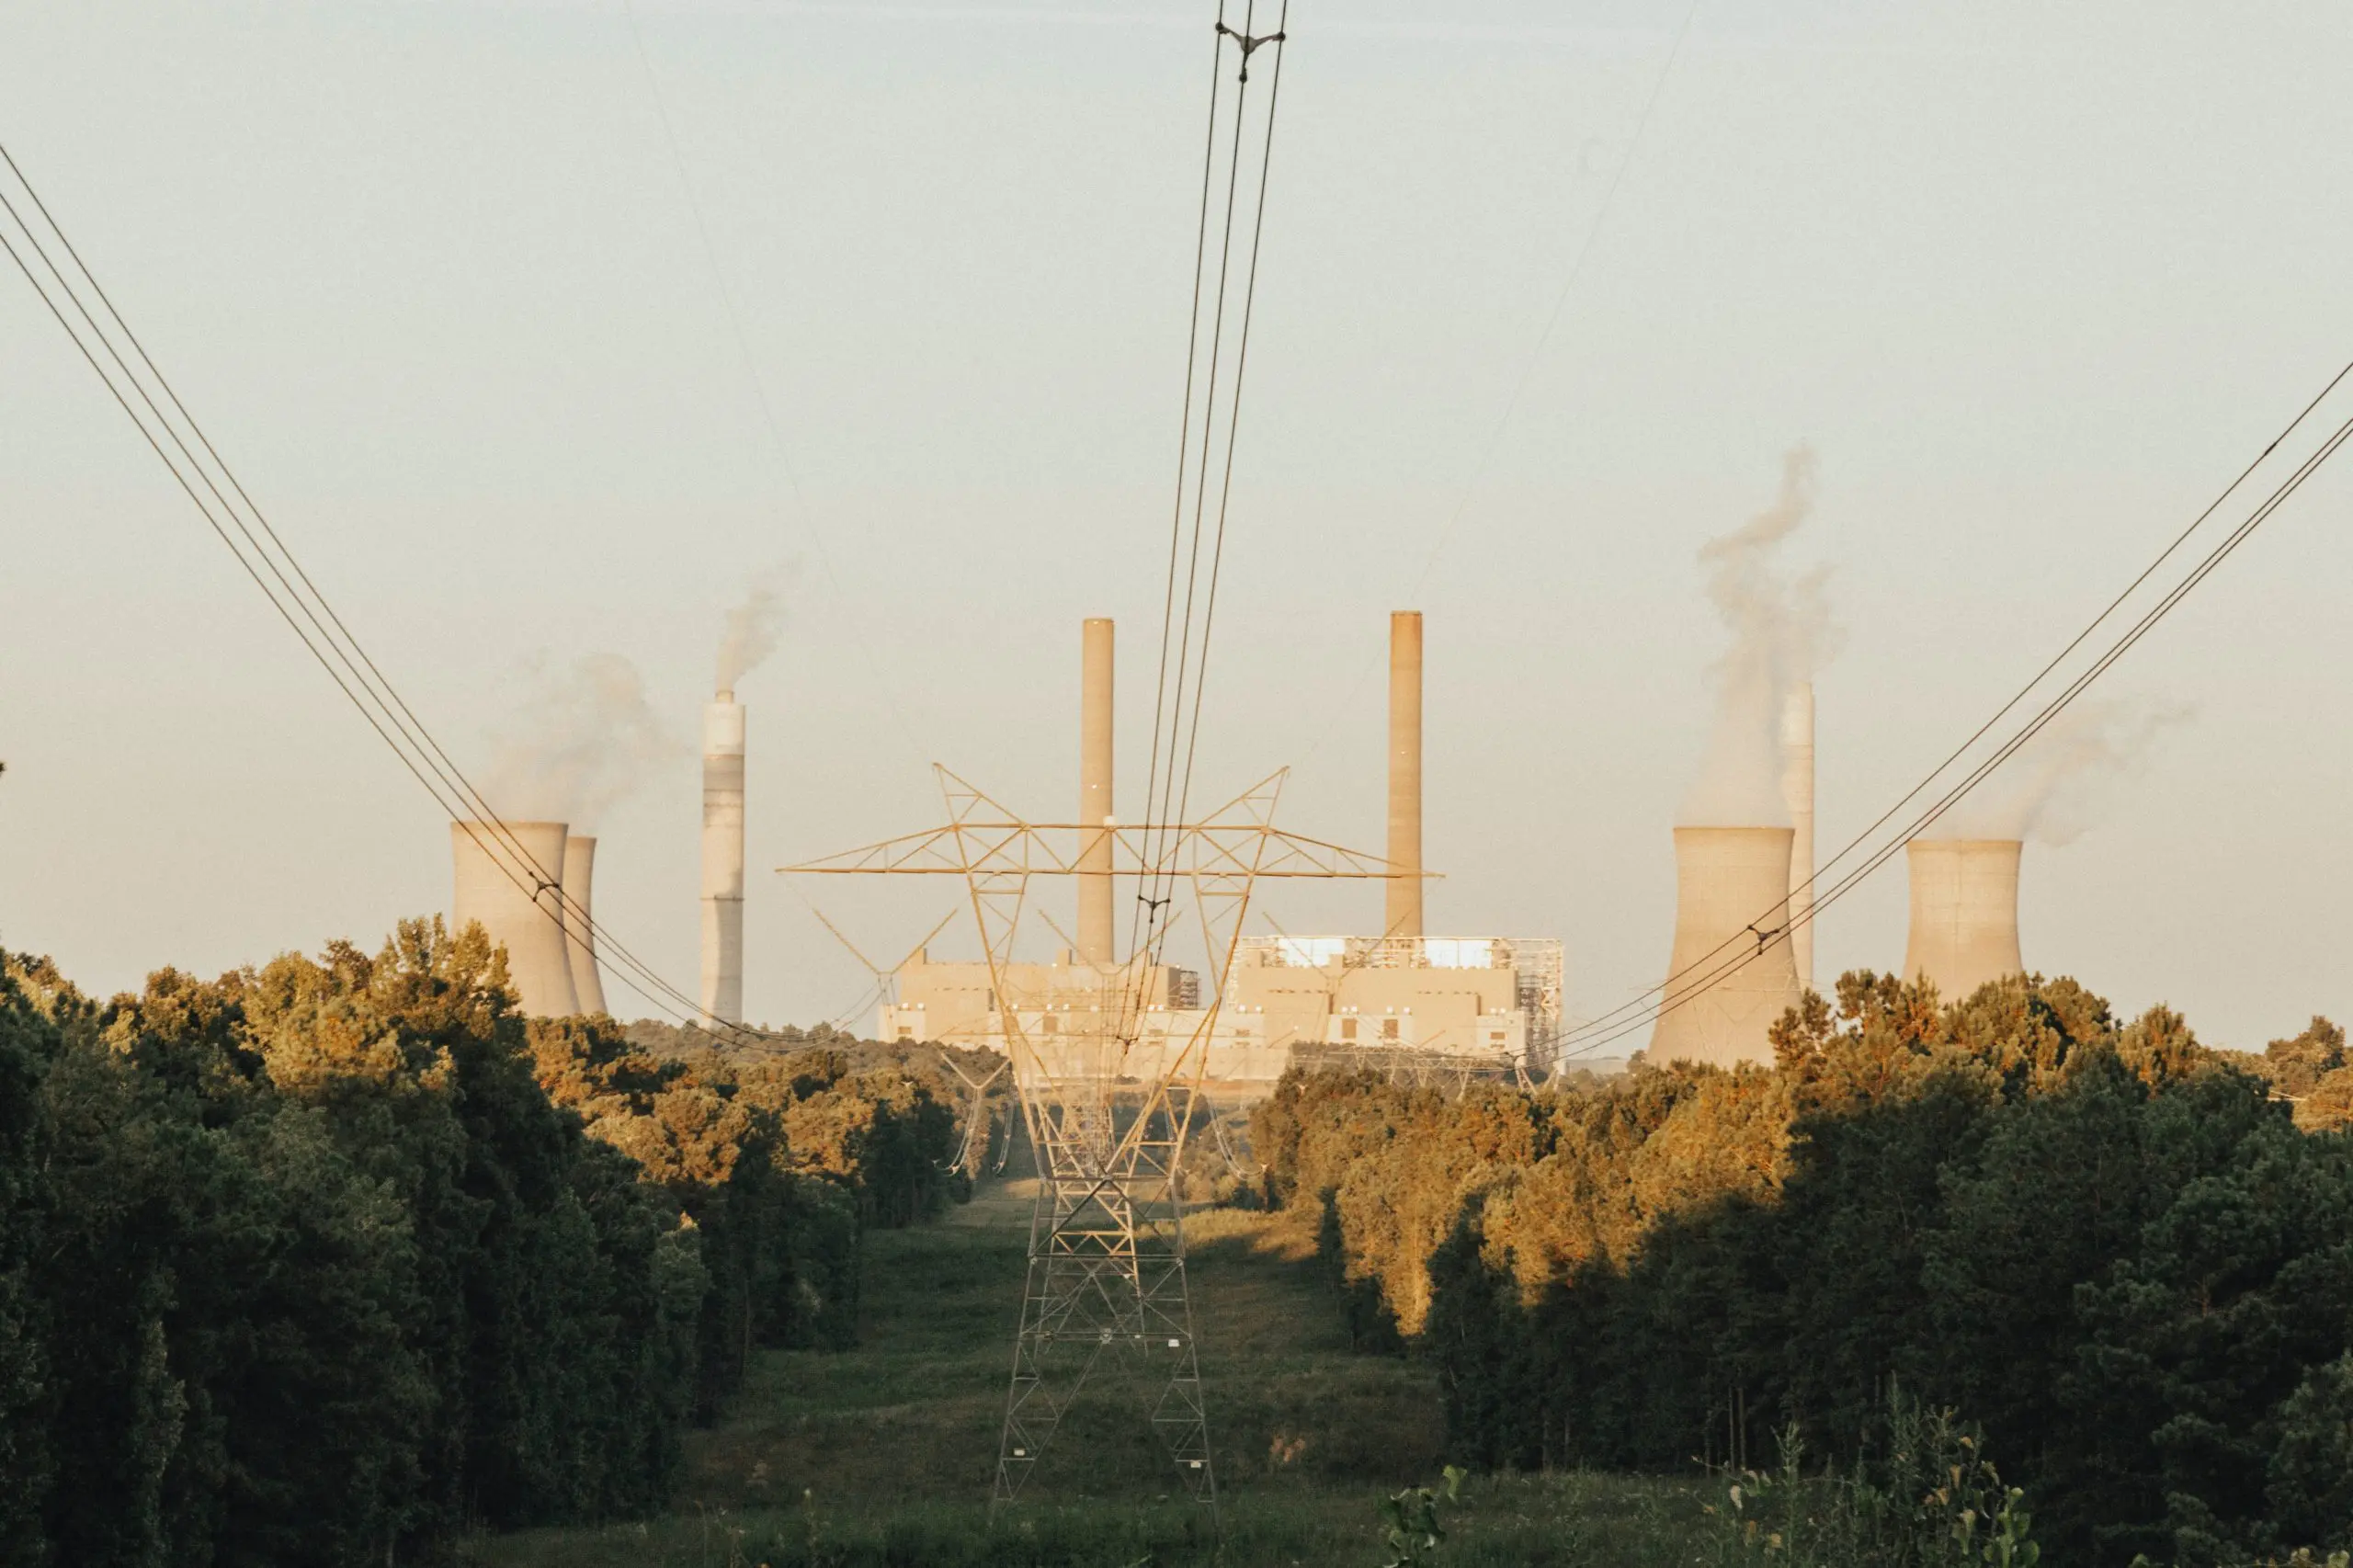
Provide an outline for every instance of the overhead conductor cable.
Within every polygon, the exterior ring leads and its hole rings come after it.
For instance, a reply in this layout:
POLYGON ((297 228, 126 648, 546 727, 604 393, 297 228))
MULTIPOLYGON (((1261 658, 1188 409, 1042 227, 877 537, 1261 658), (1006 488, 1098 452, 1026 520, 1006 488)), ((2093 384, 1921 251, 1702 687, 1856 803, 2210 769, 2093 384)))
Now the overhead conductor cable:
MULTIPOLYGON (((1791 924, 1808 923, 1848 892, 1965 797, 2058 716, 2158 624, 2353 437, 2353 416, 2348 416, 2152 606, 1993 752, 1892 835, 1873 845, 1859 864, 1832 881, 1791 924)), ((1810 892, 1832 868, 1857 852, 1992 732, 2084 645, 2197 533, 2353 372, 2348 361, 2190 523, 2070 641, 1984 723, 1860 834, 1800 884, 1810 892)), ((1563 1058, 1586 1054, 1643 1028, 1694 998, 1755 957, 1743 940, 1730 939, 1610 1012, 1563 1037, 1563 1058)), ((1772 911, 1764 911, 1756 923, 1773 919, 1772 911)))
POLYGON ((659 1009, 688 1019, 698 1016, 694 1000, 667 983, 563 892, 562 865, 545 866, 522 845, 416 716, 290 550, 148 353, 4 143, 0 157, 24 202, 0 186, 0 208, 15 229, 0 228, 0 245, 213 531, 335 685, 448 816, 475 840, 500 872, 529 898, 553 898, 563 922, 590 935, 621 980, 659 1009), (51 249, 71 262, 71 276, 51 249))

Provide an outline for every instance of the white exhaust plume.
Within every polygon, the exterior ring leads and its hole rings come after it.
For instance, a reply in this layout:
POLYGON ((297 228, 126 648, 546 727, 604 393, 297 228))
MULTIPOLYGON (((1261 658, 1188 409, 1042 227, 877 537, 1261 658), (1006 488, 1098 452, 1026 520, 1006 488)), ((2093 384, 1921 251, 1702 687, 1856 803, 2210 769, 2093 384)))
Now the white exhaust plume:
POLYGON ((1739 529, 1704 544, 1698 558, 1706 571, 1708 593, 1732 636, 1732 644, 1710 672, 1716 697, 1716 715, 1701 766, 1677 819, 1688 825, 1789 824, 1792 817, 1784 794, 1783 717, 1792 692, 1810 681, 1836 652, 1838 639, 1826 603, 1827 567, 1789 578, 1776 571, 1776 551, 1807 518, 1813 504, 1817 466, 1812 449, 1802 444, 1785 455, 1780 490, 1773 505, 1739 529))
POLYGON ((487 798, 503 817, 566 821, 574 826, 594 827, 608 810, 638 788, 654 769, 682 754, 683 744, 658 719, 635 667, 616 654, 597 653, 583 656, 567 666, 550 666, 543 658, 529 664, 526 693, 497 733, 483 788, 487 798))
POLYGON ((2032 840, 2053 846, 2073 842, 2097 819, 2120 783, 2142 773, 2163 733, 2195 716, 2192 706, 2135 699, 2079 699, 2059 714, 1966 798, 1924 832, 1922 837, 1938 840, 2032 840))
POLYGON ((726 612, 717 655, 715 690, 731 694, 743 677, 762 664, 775 651, 783 622, 784 606, 779 572, 770 572, 755 578, 740 603, 726 612))

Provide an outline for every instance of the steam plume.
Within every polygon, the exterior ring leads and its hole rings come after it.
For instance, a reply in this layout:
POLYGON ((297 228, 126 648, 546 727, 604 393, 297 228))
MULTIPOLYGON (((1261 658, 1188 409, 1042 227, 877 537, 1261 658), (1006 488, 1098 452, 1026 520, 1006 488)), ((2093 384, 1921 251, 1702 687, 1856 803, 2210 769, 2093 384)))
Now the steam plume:
POLYGON ((2031 838, 2049 845, 2063 845, 2081 835, 2106 808, 2118 784, 2143 772, 2162 734, 2195 715, 2188 704, 2162 704, 2145 699, 2080 699, 2063 710, 1922 836, 1937 838, 2031 838))
POLYGON ((563 820, 578 830, 595 825, 605 812, 635 790, 654 768, 688 750, 661 722, 633 665, 615 654, 585 654, 567 666, 551 666, 542 658, 529 665, 525 694, 503 724, 494 742, 484 791, 496 811, 514 820, 563 820))
POLYGON ((1780 722, 1788 693, 1814 676, 1835 653, 1840 636, 1832 622, 1824 592, 1829 572, 1824 566, 1790 579, 1775 570, 1778 548, 1805 521, 1813 506, 1817 462, 1811 448, 1802 443, 1785 455, 1780 487, 1774 503, 1740 528, 1705 543, 1699 554, 1710 596, 1733 639, 1730 646, 1710 672, 1716 697, 1716 716, 1701 767, 1677 816, 1685 825, 1770 825, 1789 823, 1788 808, 1781 795, 1780 722))
POLYGON ((738 680, 767 659, 775 650, 785 610, 779 574, 771 572, 755 579, 742 601, 727 612, 717 655, 716 689, 732 692, 738 680))

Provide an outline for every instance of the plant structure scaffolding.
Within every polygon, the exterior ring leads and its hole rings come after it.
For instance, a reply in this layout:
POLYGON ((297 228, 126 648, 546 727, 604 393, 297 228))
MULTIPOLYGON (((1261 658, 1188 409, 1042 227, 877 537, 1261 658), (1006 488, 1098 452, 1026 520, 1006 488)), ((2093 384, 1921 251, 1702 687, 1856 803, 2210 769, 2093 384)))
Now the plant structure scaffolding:
POLYGON ((1273 819, 1288 770, 1278 771, 1197 821, 1153 829, 1026 822, 945 767, 937 769, 949 820, 942 826, 780 869, 788 875, 949 875, 963 878, 983 949, 1004 1040, 1040 1175, 992 1502, 1012 1501, 1035 1472, 1060 1422, 1107 1351, 1127 1359, 1159 1385, 1148 1420, 1193 1497, 1215 1510, 1215 1474, 1186 1267, 1180 1179, 1188 1136, 1203 1098, 1209 1049, 1254 891, 1261 880, 1390 879, 1404 874, 1381 858, 1276 829, 1273 819), (1099 971, 1097 1006, 1059 1015, 1053 1037, 1031 1040, 1007 981, 1032 880, 1100 872, 1100 838, 1111 836, 1115 871, 1146 888, 1185 887, 1217 980, 1210 999, 1177 1027, 1147 1001, 1155 948, 1099 971))

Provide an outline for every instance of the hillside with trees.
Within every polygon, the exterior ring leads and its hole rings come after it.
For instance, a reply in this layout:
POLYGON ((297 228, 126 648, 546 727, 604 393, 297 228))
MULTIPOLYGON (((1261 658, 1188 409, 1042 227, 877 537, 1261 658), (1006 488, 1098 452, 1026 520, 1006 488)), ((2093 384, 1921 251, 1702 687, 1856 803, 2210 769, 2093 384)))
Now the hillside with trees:
POLYGON ((63 1564, 379 1562, 436 1560, 466 1528, 639 1516, 667 1503, 686 1426, 717 1412, 757 1346, 841 1346, 854 1335, 860 1231, 927 1218, 952 1196, 953 1100, 930 1075, 816 1050, 749 1063, 650 1056, 608 1018, 528 1022, 516 1011, 502 956, 474 927, 453 938, 436 922, 408 922, 373 956, 346 943, 203 982, 167 969, 139 993, 96 1003, 41 959, 0 957, 0 1561, 63 1564))
POLYGON ((1452 1455, 1480 1468, 1676 1469, 1700 1463, 1770 1466, 1788 1433, 1840 1465, 1873 1460, 1893 1392, 1961 1414, 2030 1500, 2050 1562, 2233 1563, 2353 1545, 2353 1140, 2343 1128, 2353 1085, 2341 1032, 2324 1020, 2258 1058, 2211 1051, 2162 1006, 2127 1023, 2071 980, 2000 982, 1951 1006, 1928 990, 1859 972, 1780 1021, 1771 1069, 1643 1068, 1617 1080, 1527 1093, 1484 1085, 1454 1097, 1358 1075, 1290 1076, 1253 1120, 1270 1200, 1321 1210, 1324 1252, 1366 1344, 1407 1342, 1440 1370, 1452 1455))

